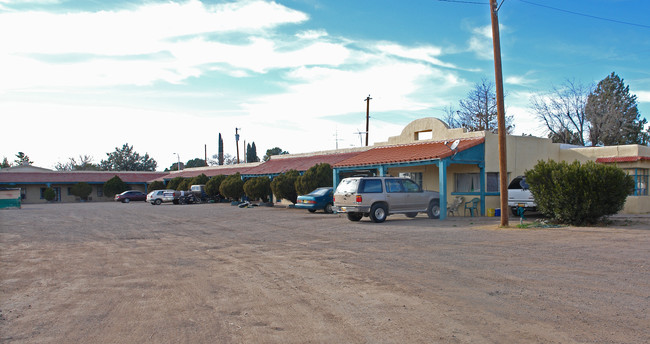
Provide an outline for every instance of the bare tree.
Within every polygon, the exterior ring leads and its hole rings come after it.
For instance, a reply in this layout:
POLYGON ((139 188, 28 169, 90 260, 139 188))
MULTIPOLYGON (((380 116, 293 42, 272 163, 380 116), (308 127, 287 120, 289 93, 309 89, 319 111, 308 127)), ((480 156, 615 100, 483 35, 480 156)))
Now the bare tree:
POLYGON ((459 111, 457 111, 451 104, 447 106, 446 106, 442 109, 444 112, 443 120, 445 121, 449 128, 461 128, 462 126, 460 122, 459 115, 458 116, 459 111))
POLYGON ((553 142, 581 145, 585 146, 585 134, 588 123, 586 119, 585 108, 587 102, 587 98, 592 89, 592 86, 586 86, 573 80, 567 80, 563 84, 558 87, 554 86, 550 92, 544 95, 536 95, 531 98, 531 107, 540 121, 544 123, 553 142))
MULTIPOLYGON (((465 99, 459 101, 460 110, 458 112, 458 117, 461 127, 467 128, 470 131, 490 131, 494 133, 498 132, 496 93, 494 83, 484 77, 480 82, 475 84, 474 89, 470 91, 465 99)), ((514 128, 513 120, 513 116, 506 116, 506 129, 507 133, 511 133, 514 128)))

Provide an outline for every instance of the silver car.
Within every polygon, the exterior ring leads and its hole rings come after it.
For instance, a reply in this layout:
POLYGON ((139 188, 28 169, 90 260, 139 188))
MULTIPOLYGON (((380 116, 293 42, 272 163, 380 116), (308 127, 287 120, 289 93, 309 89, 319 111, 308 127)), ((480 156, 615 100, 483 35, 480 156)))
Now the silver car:
POLYGON ((388 215, 401 213, 409 217, 415 217, 420 212, 426 212, 429 218, 436 219, 440 217, 439 192, 422 190, 415 182, 408 178, 396 177, 353 177, 343 179, 338 186, 334 194, 334 211, 346 213, 349 220, 358 221, 365 216, 369 217, 373 222, 379 223, 384 221, 388 215))

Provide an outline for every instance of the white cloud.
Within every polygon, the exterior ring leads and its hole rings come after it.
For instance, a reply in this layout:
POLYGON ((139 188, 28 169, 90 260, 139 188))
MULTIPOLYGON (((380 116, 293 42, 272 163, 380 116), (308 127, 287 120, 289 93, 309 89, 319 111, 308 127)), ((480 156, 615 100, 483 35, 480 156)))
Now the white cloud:
MULTIPOLYGON (((468 42, 468 50, 475 53, 477 57, 481 59, 490 60, 494 58, 493 42, 492 35, 492 28, 490 24, 486 26, 476 27, 471 30, 472 34, 468 42)), ((509 30, 505 25, 501 24, 499 26, 499 31, 502 32, 509 30)))
POLYGON ((640 102, 650 102, 650 91, 637 91, 635 93, 637 97, 637 101, 640 102))
POLYGON ((325 49, 337 64, 345 53, 341 47, 333 47, 323 43, 310 44, 303 50, 299 47, 290 52, 277 53, 271 41, 256 37, 247 45, 240 46, 211 42, 199 36, 206 33, 231 32, 266 35, 266 30, 283 24, 303 22, 308 19, 307 15, 272 2, 248 1, 212 6, 207 6, 198 1, 142 5, 135 10, 80 12, 61 14, 41 12, 15 12, 0 14, 0 32, 16 32, 20 34, 0 35, 0 90, 33 86, 91 86, 132 84, 137 85, 150 84, 159 80, 175 83, 200 74, 205 63, 221 62, 260 72, 272 67, 290 65, 306 55, 312 58, 315 63, 327 63, 325 49), (258 58, 271 54, 270 59, 258 58))

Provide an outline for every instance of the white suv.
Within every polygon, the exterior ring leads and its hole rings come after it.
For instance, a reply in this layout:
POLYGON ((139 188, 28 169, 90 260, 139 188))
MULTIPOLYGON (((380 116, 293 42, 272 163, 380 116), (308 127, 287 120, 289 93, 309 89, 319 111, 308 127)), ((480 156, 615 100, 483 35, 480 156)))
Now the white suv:
POLYGON ((518 216, 526 211, 536 211, 536 203, 524 176, 518 176, 511 181, 508 187, 508 205, 511 209, 513 215, 518 216), (518 209, 521 209, 522 213, 520 214, 518 209))
POLYGON ((343 179, 334 193, 334 209, 338 212, 345 212, 350 221, 359 221, 362 217, 367 216, 374 222, 379 223, 384 221, 388 215, 400 213, 404 214, 408 217, 415 217, 420 212, 426 212, 430 218, 438 219, 440 215, 439 192, 422 190, 415 182, 408 178, 394 177, 353 177, 343 179))
POLYGON ((164 202, 172 202, 177 205, 179 201, 180 192, 173 190, 167 189, 165 190, 157 190, 150 192, 147 196, 146 201, 149 202, 153 205, 159 205, 164 202))

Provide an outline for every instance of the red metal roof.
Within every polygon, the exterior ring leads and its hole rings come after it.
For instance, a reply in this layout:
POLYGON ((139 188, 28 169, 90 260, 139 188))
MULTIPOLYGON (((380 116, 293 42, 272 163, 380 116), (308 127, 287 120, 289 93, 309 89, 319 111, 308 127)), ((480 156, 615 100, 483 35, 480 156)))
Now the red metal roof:
POLYGON ((650 157, 644 156, 628 156, 624 157, 616 157, 598 158, 597 157, 596 162, 601 163, 614 163, 627 162, 646 161, 650 161, 650 157))
POLYGON ((354 152, 337 153, 308 156, 288 157, 273 157, 264 163, 252 168, 244 174, 266 175, 283 173, 290 170, 295 170, 300 172, 305 171, 317 164, 322 163, 327 163, 333 166, 335 164, 341 161, 352 158, 361 153, 358 151, 354 152))
POLYGON ((226 165, 229 167, 223 167, 224 165, 221 166, 199 168, 194 169, 194 168, 183 170, 179 172, 175 171, 169 174, 157 179, 162 181, 163 179, 168 180, 176 177, 191 178, 204 174, 208 177, 219 175, 230 175, 238 173, 242 174, 246 174, 250 169, 256 166, 252 166, 226 165))
POLYGON ((92 183, 103 183, 117 175, 123 181, 127 183, 144 183, 156 178, 161 177, 168 174, 168 172, 129 172, 117 171, 113 172, 109 171, 53 171, 49 172, 0 172, 0 184, 7 184, 12 183, 16 184, 27 183, 54 183, 69 184, 81 182, 92 183))
MULTIPOLYGON (((436 142, 429 142, 408 144, 373 148, 350 158, 336 163, 333 167, 359 166, 418 161, 441 159, 450 156, 454 153, 445 142, 440 141, 436 142)), ((484 142, 486 138, 480 137, 460 140, 455 152, 462 151, 478 145, 484 142)))

